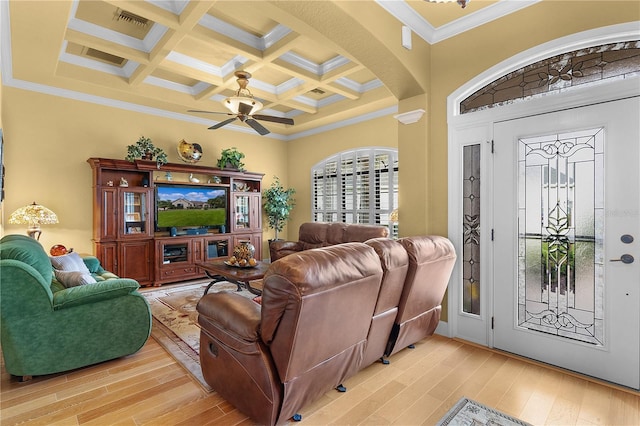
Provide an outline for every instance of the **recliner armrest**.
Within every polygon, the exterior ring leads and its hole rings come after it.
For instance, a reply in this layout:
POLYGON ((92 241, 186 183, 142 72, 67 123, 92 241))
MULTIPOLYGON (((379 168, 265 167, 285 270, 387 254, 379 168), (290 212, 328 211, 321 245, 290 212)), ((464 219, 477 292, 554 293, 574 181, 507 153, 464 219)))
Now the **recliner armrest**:
POLYGON ((259 332, 261 320, 261 307, 255 302, 247 298, 231 292, 221 292, 208 294, 201 298, 197 305, 197 311, 199 312, 198 321, 200 325, 211 333, 217 334, 210 327, 215 327, 215 331, 230 334, 246 342, 253 342, 259 340, 259 332))
POLYGON ((138 282, 131 279, 121 278, 123 279, 116 279, 73 287, 58 291, 53 294, 53 306, 54 310, 64 309, 80 305, 83 305, 125 296, 134 292, 139 288, 138 282))
POLYGON ((282 250, 299 251, 303 251, 302 243, 298 241, 299 242, 289 241, 274 241, 270 243, 270 249, 278 251, 282 250))
POLYGON ((298 242, 277 240, 270 243, 269 247, 271 262, 279 259, 293 253, 299 252, 304 250, 303 243, 299 241, 298 242))

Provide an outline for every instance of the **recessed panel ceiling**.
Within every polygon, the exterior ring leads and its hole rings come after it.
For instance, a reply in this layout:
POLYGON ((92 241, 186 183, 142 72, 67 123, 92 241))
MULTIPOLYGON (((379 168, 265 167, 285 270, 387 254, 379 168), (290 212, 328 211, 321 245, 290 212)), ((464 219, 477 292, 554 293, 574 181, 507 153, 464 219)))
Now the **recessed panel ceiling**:
POLYGON ((292 48, 291 52, 306 60, 313 62, 314 64, 321 65, 339 56, 335 51, 327 48, 321 43, 312 40, 305 36, 300 42, 296 43, 295 47, 292 48))
POLYGON ((101 1, 83 1, 79 2, 75 17, 80 20, 84 21, 142 40, 146 37, 153 23, 149 21, 145 18, 127 11, 111 4, 101 1))
POLYGON ((349 74, 348 79, 360 84, 368 83, 376 80, 376 76, 369 70, 365 68, 363 68, 358 71, 349 74))
MULTIPOLYGON (((236 93, 238 86, 233 72, 244 69, 252 74, 248 88, 264 105, 264 110, 283 118, 295 118, 296 125, 286 127, 276 122, 272 123, 284 135, 305 131, 332 121, 351 119, 357 115, 374 112, 374 108, 387 107, 398 101, 392 94, 408 93, 397 86, 399 81, 412 92, 418 81, 403 67, 400 56, 414 53, 402 49, 398 33, 397 48, 400 52, 392 61, 381 60, 367 61, 366 55, 382 44, 371 35, 380 21, 367 25, 367 14, 356 17, 362 24, 358 38, 372 42, 359 49, 335 39, 329 30, 338 22, 344 21, 342 8, 323 1, 279 2, 167 0, 125 1, 74 0, 50 2, 11 2, 11 25, 29 25, 34 16, 56 28, 46 40, 49 51, 59 52, 58 66, 49 64, 28 69, 43 74, 40 81, 73 90, 69 85, 76 81, 92 82, 77 89, 91 95, 108 93, 116 100, 129 100, 128 91, 136 94, 136 101, 147 107, 169 109, 186 115, 190 109, 217 111, 224 110, 219 100, 236 93), (44 16, 42 4, 59 12, 44 16), (392 64, 389 69, 373 68, 386 63, 392 64), (54 46, 59 34, 64 34, 64 40, 54 46), (168 91, 177 92, 175 97, 167 96, 168 91), (49 23, 52 14, 59 20, 49 23)), ((458 26, 463 19, 497 2, 473 0, 464 10, 457 4, 437 4, 419 0, 394 0, 392 9, 376 6, 375 1, 361 1, 362 6, 387 9, 389 23, 406 23, 407 14, 413 17, 414 27, 426 22, 433 29, 452 21, 458 26)), ((49 53, 30 53, 15 49, 13 62, 31 63, 34 57, 51 58, 49 53)), ((393 53, 391 44, 381 49, 386 54, 393 53)), ((415 34, 426 34, 425 28, 415 28, 415 34)), ((210 115, 207 119, 220 120, 220 116, 210 115)), ((468 19, 470 25, 477 26, 477 20, 468 19)), ((429 43, 415 38, 413 43, 429 43)), ((189 113, 202 119, 202 113, 189 113)))
MULTIPOLYGON (((262 83, 267 84, 271 86, 277 87, 284 83, 288 81, 292 78, 290 73, 286 73, 278 69, 268 66, 264 66, 253 72, 252 80, 257 80, 262 83)), ((250 90, 257 84, 254 82, 250 82, 249 87, 250 90)))
POLYGON ((239 53, 231 50, 228 46, 218 43, 208 43, 202 40, 189 37, 185 37, 175 46, 173 50, 187 57, 195 59, 217 67, 221 67, 233 59, 239 53))
POLYGON ((178 74, 161 68, 157 68, 151 75, 154 77, 171 82, 183 85, 183 86, 192 87, 196 85, 200 80, 193 78, 188 77, 182 74, 178 74))
POLYGON ((261 37, 273 30, 279 23, 261 14, 254 11, 252 5, 253 2, 241 1, 219 1, 210 9, 209 14, 233 26, 249 33, 257 37, 261 37))

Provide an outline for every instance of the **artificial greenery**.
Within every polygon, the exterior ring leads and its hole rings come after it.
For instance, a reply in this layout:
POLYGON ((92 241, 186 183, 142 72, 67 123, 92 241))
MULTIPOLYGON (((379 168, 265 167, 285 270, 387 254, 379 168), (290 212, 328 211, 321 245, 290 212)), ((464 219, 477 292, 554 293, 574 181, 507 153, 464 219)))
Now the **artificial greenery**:
POLYGON ((125 159, 133 163, 137 159, 148 159, 153 160, 155 157, 158 167, 168 162, 167 154, 165 153, 163 149, 155 147, 150 138, 148 138, 141 136, 135 144, 127 146, 127 155, 125 159))
POLYGON ((291 211, 295 205, 295 200, 293 197, 296 191, 292 188, 285 189, 276 175, 274 180, 269 188, 265 190, 263 194, 265 214, 267 215, 269 228, 275 229, 275 239, 278 240, 278 232, 282 231, 287 220, 289 220, 291 211))
POLYGON ((221 158, 217 160, 217 165, 220 169, 224 169, 228 164, 232 168, 236 169, 240 171, 244 171, 244 164, 241 160, 245 158, 245 154, 238 151, 236 147, 231 147, 233 148, 228 148, 221 151, 221 158))

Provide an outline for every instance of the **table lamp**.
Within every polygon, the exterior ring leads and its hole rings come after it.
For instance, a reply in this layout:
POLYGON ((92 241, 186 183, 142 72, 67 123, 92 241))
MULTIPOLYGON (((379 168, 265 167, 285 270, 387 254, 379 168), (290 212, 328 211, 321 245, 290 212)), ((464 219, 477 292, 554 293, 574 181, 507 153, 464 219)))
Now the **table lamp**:
POLYGON ((27 235, 37 240, 39 240, 41 234, 40 225, 45 224, 53 224, 58 223, 57 215, 49 209, 34 202, 32 204, 19 208, 10 215, 9 222, 11 224, 25 224, 29 225, 27 229, 27 235))

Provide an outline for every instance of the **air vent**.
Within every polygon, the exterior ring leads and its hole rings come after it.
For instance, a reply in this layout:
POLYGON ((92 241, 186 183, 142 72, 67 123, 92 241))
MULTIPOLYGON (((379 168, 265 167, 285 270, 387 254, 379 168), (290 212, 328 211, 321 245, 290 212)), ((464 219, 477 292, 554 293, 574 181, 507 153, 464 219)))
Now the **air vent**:
POLYGON ((84 52, 85 55, 94 59, 100 60, 100 61, 119 66, 122 66, 127 59, 120 57, 95 49, 91 48, 87 48, 84 52))
POLYGON ((325 91, 319 88, 314 88, 316 89, 313 89, 309 92, 321 95, 325 94, 325 91))
POLYGON ((145 18, 130 12, 118 8, 116 15, 116 21, 122 21, 136 25, 142 27, 147 27, 149 20, 145 18))

